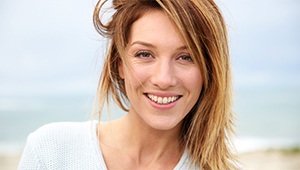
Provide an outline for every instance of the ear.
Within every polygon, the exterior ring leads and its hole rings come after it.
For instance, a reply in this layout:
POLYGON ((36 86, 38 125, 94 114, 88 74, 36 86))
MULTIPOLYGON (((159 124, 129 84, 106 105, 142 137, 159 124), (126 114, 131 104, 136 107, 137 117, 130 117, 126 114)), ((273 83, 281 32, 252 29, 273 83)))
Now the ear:
POLYGON ((121 78, 124 79, 124 61, 123 63, 122 59, 118 59, 118 71, 121 78))

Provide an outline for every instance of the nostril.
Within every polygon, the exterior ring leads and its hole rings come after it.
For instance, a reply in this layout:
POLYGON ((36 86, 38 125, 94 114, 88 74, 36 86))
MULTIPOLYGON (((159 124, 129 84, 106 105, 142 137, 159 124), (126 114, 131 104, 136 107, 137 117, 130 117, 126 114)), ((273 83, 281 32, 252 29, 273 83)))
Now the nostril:
POLYGON ((177 82, 176 79, 175 79, 171 77, 167 77, 159 76, 161 77, 156 77, 152 79, 152 83, 156 86, 162 89, 167 89, 167 88, 176 86, 177 82))
POLYGON ((175 73, 172 68, 168 65, 162 65, 164 66, 160 66, 158 70, 157 68, 156 71, 152 73, 151 80, 152 84, 162 89, 164 89, 175 86, 177 85, 177 81, 175 73))

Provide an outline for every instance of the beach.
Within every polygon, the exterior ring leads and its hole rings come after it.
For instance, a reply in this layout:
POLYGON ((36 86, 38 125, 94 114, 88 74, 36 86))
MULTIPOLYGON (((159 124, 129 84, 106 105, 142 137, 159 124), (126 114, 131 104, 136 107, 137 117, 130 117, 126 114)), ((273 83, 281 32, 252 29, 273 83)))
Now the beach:
POLYGON ((241 154, 239 155, 239 159, 243 165, 242 169, 249 170, 300 170, 300 152, 293 153, 289 153, 284 151, 278 150, 274 150, 272 151, 260 151, 248 153, 241 154))
POLYGON ((3 170, 16 170, 18 166, 18 163, 20 159, 21 153, 17 154, 18 153, 11 154, 7 154, 1 153, 0 156, 0 169, 3 170))
MULTIPOLYGON (((17 169, 22 149, 29 134, 43 125, 52 122, 81 122, 90 119, 98 83, 98 78, 101 73, 107 46, 106 39, 99 36, 96 32, 92 23, 92 13, 95 5, 93 1, 37 1, 32 0, 28 1, 7 0, 1 2, 0 19, 3 23, 0 28, 1 39, 0 64, 0 170, 6 170, 17 169)), ((295 170, 300 170, 300 151, 291 152, 281 148, 300 147, 300 89, 299 12, 299 1, 231 1, 226 0, 216 2, 224 15, 228 32, 229 48, 231 59, 233 93, 233 110, 236 114, 236 127, 238 156, 245 169, 254 170, 295 170)), ((118 105, 112 105, 110 110, 104 110, 103 113, 110 111, 112 119, 120 116, 118 105)), ((102 17, 108 17, 111 13, 108 13, 102 17)))
MULTIPOLYGON (((300 156, 299 125, 300 116, 299 112, 300 108, 298 102, 298 92, 291 91, 288 93, 281 93, 277 94, 266 91, 260 93, 251 91, 239 92, 235 109, 238 117, 237 126, 237 134, 233 141, 237 151, 239 159, 244 168, 241 169, 252 170, 300 170, 300 156), (288 102, 281 100, 283 96, 290 98, 288 102), (259 95, 259 99, 255 98, 259 95)), ((26 142, 26 139, 29 134, 45 124, 53 122, 82 122, 87 120, 89 116, 89 108, 90 104, 87 104, 88 96, 48 96, 16 97, 7 97, 1 101, 0 112, 1 119, 0 120, 0 170, 12 170, 16 169, 20 158, 21 152, 26 142)), ((121 117, 123 113, 117 107, 110 109, 115 113, 111 115, 111 119, 121 117)), ((103 114, 103 121, 107 121, 107 115, 103 114)))
MULTIPOLYGON (((273 150, 267 151, 269 150, 265 151, 259 151, 240 154, 238 157, 240 161, 243 165, 242 169, 249 170, 300 170, 300 152, 299 150, 295 151, 277 150, 273 150)), ((6 155, 2 154, 1 156, 0 154, 0 169, 3 170, 16 170, 20 157, 21 154, 12 154, 6 155)))

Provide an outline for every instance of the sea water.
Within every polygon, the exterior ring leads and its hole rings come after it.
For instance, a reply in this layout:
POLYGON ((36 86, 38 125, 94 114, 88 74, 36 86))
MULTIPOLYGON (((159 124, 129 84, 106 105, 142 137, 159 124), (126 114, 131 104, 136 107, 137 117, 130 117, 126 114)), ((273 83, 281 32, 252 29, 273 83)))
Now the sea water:
MULTIPOLYGON (((268 89, 260 90, 239 89, 235 91, 234 100, 234 110, 237 116, 236 125, 237 136, 233 139, 238 151, 243 152, 251 151, 259 149, 267 149, 287 147, 300 147, 300 99, 299 90, 295 89, 277 90, 272 90, 268 89)), ((73 121, 85 121, 90 119, 93 105, 93 95, 80 94, 78 95, 53 95, 19 96, 0 96, 0 153, 5 153, 20 152, 23 148, 26 142, 26 138, 29 134, 44 124, 52 122, 73 121)), ((119 117, 125 114, 115 104, 111 110, 111 119, 119 117)), ((108 116, 104 114, 102 119, 107 120, 108 116)))
POLYGON ((234 109, 237 115, 236 129, 237 133, 236 142, 237 149, 242 152, 247 151, 265 149, 271 149, 291 147, 300 147, 300 89, 266 88, 261 89, 246 89, 236 90, 236 94, 234 98, 234 109))
POLYGON ((83 121, 88 120, 90 113, 91 113, 92 97, 87 95, 40 95, 32 96, 26 95, 28 96, 1 96, 0 99, 0 152, 19 152, 20 149, 22 149, 26 141, 28 135, 39 127, 47 123, 53 122, 70 121, 83 121))

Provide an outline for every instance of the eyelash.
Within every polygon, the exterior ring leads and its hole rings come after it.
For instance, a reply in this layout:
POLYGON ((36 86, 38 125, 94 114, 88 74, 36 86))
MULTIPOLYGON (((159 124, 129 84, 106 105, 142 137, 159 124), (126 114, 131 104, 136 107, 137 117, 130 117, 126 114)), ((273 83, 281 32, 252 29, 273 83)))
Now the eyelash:
POLYGON ((192 63, 193 60, 191 56, 187 55, 183 55, 178 58, 184 61, 191 61, 192 63))
POLYGON ((144 51, 140 51, 138 52, 133 56, 143 58, 148 58, 152 56, 153 58, 153 56, 150 52, 144 51))
MULTIPOLYGON (((135 57, 146 58, 153 57, 152 53, 147 51, 139 51, 134 55, 135 57)), ((184 61, 193 62, 193 60, 191 56, 187 55, 182 55, 178 57, 178 59, 184 61)))

